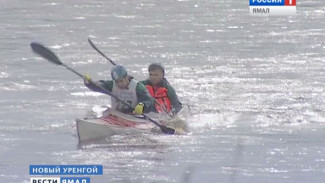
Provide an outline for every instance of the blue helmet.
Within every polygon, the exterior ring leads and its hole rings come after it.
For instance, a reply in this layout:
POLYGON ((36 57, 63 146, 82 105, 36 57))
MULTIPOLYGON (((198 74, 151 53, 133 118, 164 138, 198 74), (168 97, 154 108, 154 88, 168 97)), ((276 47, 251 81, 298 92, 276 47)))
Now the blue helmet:
POLYGON ((124 66, 120 65, 116 65, 112 68, 111 72, 111 76, 113 80, 115 80, 126 77, 127 76, 127 72, 124 66))

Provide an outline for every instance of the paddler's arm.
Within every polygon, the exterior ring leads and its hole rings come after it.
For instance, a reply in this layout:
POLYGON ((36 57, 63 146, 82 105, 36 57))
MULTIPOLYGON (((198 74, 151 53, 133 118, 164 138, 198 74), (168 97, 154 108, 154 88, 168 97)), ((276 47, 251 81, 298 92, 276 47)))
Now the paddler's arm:
POLYGON ((110 92, 112 91, 113 85, 113 81, 108 80, 108 81, 99 80, 101 81, 95 81, 87 82, 85 79, 84 82, 85 86, 86 86, 91 90, 93 91, 102 93, 106 94, 108 93, 101 88, 102 86, 104 88, 110 92), (101 87, 99 87, 100 85, 101 87))
POLYGON ((163 79, 167 82, 165 82, 165 86, 168 92, 167 93, 169 99, 170 99, 172 106, 172 110, 173 114, 177 114, 182 108, 182 105, 178 98, 178 97, 174 89, 169 83, 166 79, 163 79))
POLYGON ((154 110, 154 100, 150 95, 146 87, 140 82, 139 82, 136 87, 136 91, 138 99, 138 102, 140 102, 144 104, 144 113, 150 112, 154 110))

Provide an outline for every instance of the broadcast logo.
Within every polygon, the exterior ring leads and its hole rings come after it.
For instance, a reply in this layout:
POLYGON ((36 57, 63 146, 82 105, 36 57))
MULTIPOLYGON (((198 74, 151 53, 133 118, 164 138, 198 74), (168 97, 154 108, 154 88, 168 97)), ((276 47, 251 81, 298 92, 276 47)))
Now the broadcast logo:
POLYGON ((296 15, 296 0, 250 0, 250 15, 256 16, 257 15, 264 15, 279 16, 296 15))
POLYGON ((103 175, 103 166, 101 165, 30 165, 30 183, 90 183, 90 175, 103 175))

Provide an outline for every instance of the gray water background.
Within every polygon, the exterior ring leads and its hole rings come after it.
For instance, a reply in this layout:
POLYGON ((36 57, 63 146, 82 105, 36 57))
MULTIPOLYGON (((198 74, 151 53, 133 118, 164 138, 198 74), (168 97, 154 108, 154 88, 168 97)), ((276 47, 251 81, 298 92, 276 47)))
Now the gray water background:
POLYGON ((29 181, 29 164, 103 164, 104 175, 91 177, 91 182, 180 182, 193 183, 238 182, 289 183, 325 182, 325 101, 324 97, 325 37, 325 8, 323 0, 299 0, 297 4, 297 15, 285 17, 250 17, 248 1, 238 0, 145 0, 141 1, 123 0, 75 0, 0 0, 0 135, 0 182, 20 183, 29 181), (84 116, 93 106, 109 104, 109 97, 90 93, 79 78, 63 68, 51 64, 32 53, 29 44, 33 41, 38 41, 48 46, 68 65, 83 73, 89 73, 93 79, 110 79, 111 64, 92 49, 86 41, 89 36, 102 51, 119 64, 125 65, 131 74, 140 80, 147 77, 147 66, 153 62, 162 62, 166 68, 166 76, 174 87, 183 103, 191 106, 191 117, 188 121, 192 134, 185 136, 149 135, 137 136, 115 136, 107 144, 91 145, 79 147, 74 119, 84 116))

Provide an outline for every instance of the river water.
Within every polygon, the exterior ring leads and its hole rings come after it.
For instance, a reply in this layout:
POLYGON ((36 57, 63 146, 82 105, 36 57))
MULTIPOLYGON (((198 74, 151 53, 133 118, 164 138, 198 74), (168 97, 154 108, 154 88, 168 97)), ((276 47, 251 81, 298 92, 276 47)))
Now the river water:
POLYGON ((0 182, 25 183, 30 181, 29 164, 100 164, 104 166, 104 175, 91 177, 91 182, 152 182, 213 183, 217 182, 242 183, 260 182, 269 183, 319 183, 325 181, 325 96, 324 92, 325 50, 325 6, 323 0, 302 0, 297 2, 297 15, 284 17, 253 17, 249 15, 248 1, 236 0, 143 0, 139 1, 125 0, 74 0, 0 0, 0 31, 1 47, 0 78, 0 182), (64 63, 83 73, 89 73, 93 79, 110 79, 111 64, 92 49, 86 41, 89 36, 101 50, 117 63, 125 65, 131 75, 140 80, 147 77, 147 66, 153 62, 162 62, 166 69, 166 76, 174 87, 183 103, 191 106, 191 116, 188 122, 192 133, 182 136, 152 135, 130 136, 115 136, 105 144, 79 146, 76 131, 75 119, 85 116, 93 107, 109 103, 109 97, 90 92, 76 75, 61 67, 53 65, 33 54, 29 46, 32 41, 38 41, 50 47, 64 63))

